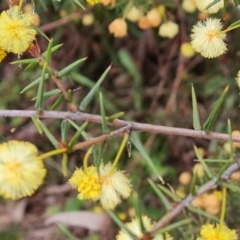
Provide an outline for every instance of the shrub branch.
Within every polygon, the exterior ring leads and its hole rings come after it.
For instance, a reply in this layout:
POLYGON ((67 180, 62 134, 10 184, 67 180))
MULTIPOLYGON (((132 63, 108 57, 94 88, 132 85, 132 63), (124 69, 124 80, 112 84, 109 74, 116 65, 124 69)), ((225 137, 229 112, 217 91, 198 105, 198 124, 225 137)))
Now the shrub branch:
MULTIPOLYGON (((127 121, 116 119, 111 122, 106 122, 110 125, 117 127, 121 127, 130 126, 132 131, 137 131, 148 132, 158 134, 175 135, 189 137, 207 139, 211 140, 226 141, 230 140, 228 134, 226 134, 215 132, 209 132, 207 133, 201 130, 197 130, 181 128, 150 124, 134 122, 127 121)), ((40 119, 41 118, 63 119, 67 119, 100 123, 102 122, 102 117, 99 115, 90 114, 81 112, 72 113, 74 112, 52 111, 44 111, 40 112, 33 110, 0 110, 0 117, 16 117, 29 118, 34 115, 38 115, 40 119)), ((235 142, 240 142, 240 137, 232 136, 232 140, 235 142)))

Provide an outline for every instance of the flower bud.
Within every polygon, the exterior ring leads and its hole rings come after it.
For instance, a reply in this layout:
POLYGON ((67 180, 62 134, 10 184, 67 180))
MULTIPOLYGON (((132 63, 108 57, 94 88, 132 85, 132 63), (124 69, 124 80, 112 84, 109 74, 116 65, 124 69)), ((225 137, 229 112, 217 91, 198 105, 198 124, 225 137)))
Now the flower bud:
POLYGON ((202 164, 198 163, 193 167, 193 171, 195 175, 196 174, 199 178, 202 178, 204 176, 204 172, 205 172, 203 167, 202 164))
POLYGON ((182 4, 183 9, 187 12, 190 13, 191 13, 195 12, 197 8, 196 4, 194 0, 184 0, 182 4))
POLYGON ((175 23, 171 21, 169 21, 167 22, 162 24, 159 29, 159 35, 162 37, 173 38, 178 34, 179 30, 179 26, 175 23))
POLYGON ((111 32, 114 36, 115 37, 119 37, 119 38, 123 37, 127 35, 127 25, 125 20, 121 18, 119 18, 115 19, 113 22, 112 21, 108 27, 110 34, 111 32))
POLYGON ((91 13, 86 13, 88 14, 84 14, 82 18, 82 24, 85 26, 91 26, 94 22, 94 15, 91 13))
POLYGON ((180 184, 184 185, 188 185, 190 182, 192 178, 192 175, 188 172, 184 172, 182 173, 181 173, 178 179, 180 183, 180 184))
POLYGON ((138 24, 139 28, 143 29, 147 29, 151 28, 151 25, 147 17, 145 16, 144 16, 140 18, 138 22, 138 24))
POLYGON ((192 46, 189 42, 186 42, 182 44, 180 48, 180 51, 183 56, 187 58, 191 58, 193 55, 194 57, 195 51, 192 46))
POLYGON ((143 15, 143 14, 137 7, 133 6, 128 13, 126 17, 129 21, 133 22, 137 22, 143 15))
POLYGON ((157 10, 158 9, 153 9, 147 13, 147 16, 146 16, 149 22, 152 27, 156 27, 160 25, 161 21, 161 17, 157 10))

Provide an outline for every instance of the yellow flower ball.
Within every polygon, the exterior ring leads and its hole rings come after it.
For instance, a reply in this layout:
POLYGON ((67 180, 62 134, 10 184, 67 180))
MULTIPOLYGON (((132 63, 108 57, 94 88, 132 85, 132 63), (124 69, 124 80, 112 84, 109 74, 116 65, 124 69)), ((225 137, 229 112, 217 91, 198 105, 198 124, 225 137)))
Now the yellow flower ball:
POLYGON ((179 183, 183 185, 188 185, 190 182, 192 178, 192 175, 188 172, 185 172, 181 173, 178 179, 179 183))
POLYGON ((91 26, 94 22, 94 15, 91 13, 86 13, 88 14, 84 14, 82 18, 82 24, 85 26, 91 26))
POLYGON ((25 14, 21 12, 18 6, 13 6, 15 7, 11 7, 8 11, 3 11, 0 16, 0 46, 4 51, 8 52, 12 52, 16 54, 19 54, 25 51, 26 51, 29 46, 33 41, 35 39, 36 31, 32 26, 33 22, 32 18, 29 14, 25 14))
POLYGON ((159 29, 159 32, 158 32, 161 37, 173 38, 177 35, 179 31, 179 27, 178 24, 175 23, 171 21, 169 21, 167 22, 162 24, 159 29))
POLYGON ((91 199, 94 201, 98 200, 100 196, 101 192, 101 185, 99 179, 97 168, 93 166, 89 166, 85 171, 82 168, 75 170, 71 178, 69 179, 69 183, 75 188, 79 191, 78 197, 80 200, 85 199, 91 199))
POLYGON ((98 170, 95 166, 90 166, 85 169, 80 168, 75 171, 72 176, 69 180, 69 183, 79 192, 78 197, 80 199, 90 199, 94 201, 99 200, 103 208, 112 210, 121 202, 121 198, 125 199, 129 197, 132 190, 131 186, 130 181, 124 173, 123 171, 119 171, 115 169, 113 169, 111 164, 109 163, 105 165, 101 163, 98 170))
POLYGON ((127 25, 125 20, 121 18, 118 18, 116 19, 112 22, 111 23, 108 28, 110 33, 111 33, 115 36, 113 37, 119 38, 123 37, 127 35, 127 25))
POLYGON ((214 2, 211 0, 195 0, 196 2, 197 7, 200 11, 210 13, 210 14, 218 12, 220 9, 224 7, 224 0, 221 0, 210 7, 208 9, 207 6, 208 6, 212 3, 214 2))
POLYGON ((223 54, 228 50, 224 41, 226 37, 226 34, 221 32, 222 28, 222 24, 220 19, 213 18, 209 18, 204 22, 200 21, 195 25, 193 27, 191 37, 192 40, 191 43, 195 51, 200 53, 203 57, 210 58, 214 58, 219 56, 223 54))
POLYGON ((195 0, 185 0, 182 2, 182 6, 184 10, 185 11, 189 13, 191 13, 195 12, 197 8, 195 0))
POLYGON ((195 51, 192 46, 191 43, 187 42, 186 42, 182 44, 180 48, 180 51, 183 56, 187 58, 191 58, 193 55, 194 57, 195 51))
POLYGON ((37 148, 32 143, 12 140, 6 143, 1 144, 0 147, 0 196, 6 198, 15 200, 23 197, 30 196, 36 191, 43 182, 43 180, 46 174, 46 170, 42 161, 38 159, 38 152, 37 148))

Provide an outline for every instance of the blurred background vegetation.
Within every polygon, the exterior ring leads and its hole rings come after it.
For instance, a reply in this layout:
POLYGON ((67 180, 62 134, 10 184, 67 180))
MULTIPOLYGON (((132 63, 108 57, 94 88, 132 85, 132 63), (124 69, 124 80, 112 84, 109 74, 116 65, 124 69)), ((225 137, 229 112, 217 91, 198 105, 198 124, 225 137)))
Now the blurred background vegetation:
MULTIPOLYGON (((186 12, 182 7, 182 0, 157 0, 143 1, 139 0, 131 1, 146 12, 160 5, 165 7, 166 17, 179 25, 179 33, 172 39, 159 36, 157 27, 143 30, 137 24, 127 20, 128 30, 128 35, 122 38, 115 38, 108 30, 109 24, 115 19, 123 15, 129 0, 117 1, 116 7, 107 7, 100 4, 92 6, 82 1, 85 10, 78 6, 74 0, 63 0, 59 1, 49 0, 35 0, 35 11, 40 17, 40 28, 48 37, 54 41, 54 45, 63 44, 52 56, 51 66, 58 71, 80 58, 87 57, 87 60, 63 79, 64 85, 74 91, 74 99, 77 103, 81 101, 108 66, 113 65, 101 88, 105 100, 106 116, 122 111, 126 112, 123 119, 131 121, 192 129, 192 116, 191 85, 194 85, 197 96, 200 115, 202 122, 206 120, 216 100, 228 84, 230 88, 223 109, 214 127, 214 131, 227 133, 227 118, 231 119, 233 130, 239 130, 239 92, 235 79, 240 68, 240 53, 239 30, 232 31, 228 36, 227 40, 229 51, 217 59, 205 59, 198 54, 188 58, 183 56, 180 51, 182 43, 190 41, 189 35, 192 27, 198 19, 206 18, 196 10, 192 13, 186 12), (90 25, 83 22, 84 17, 89 13, 93 14, 93 20, 90 25)), ((70 239, 63 230, 44 226, 44 222, 47 215, 51 215, 57 212, 88 209, 97 211, 95 205, 78 201, 74 192, 63 192, 59 194, 47 194, 46 189, 50 186, 57 186, 66 182, 61 173, 60 156, 45 162, 52 173, 48 175, 44 185, 34 196, 28 199, 28 204, 21 222, 13 223, 7 218, 11 207, 16 215, 15 203, 0 199, 0 239, 70 239)), ((195 153, 192 145, 202 148, 204 157, 212 157, 216 158, 224 151, 222 143, 200 139, 194 139, 189 137, 169 136, 146 133, 140 133, 140 137, 143 145, 163 178, 177 189, 179 185, 178 176, 183 172, 191 172, 194 164, 195 153)), ((17 55, 9 55, 0 65, 0 109, 35 109, 33 99, 36 95, 37 86, 19 94, 26 86, 41 75, 41 69, 37 66, 29 70, 24 71, 24 66, 15 66, 8 63, 17 59, 17 55)), ((149 186, 147 179, 153 174, 137 150, 133 148, 130 159, 125 153, 119 166, 128 172, 131 178, 135 189, 141 197, 142 211, 157 221, 165 212, 162 204, 149 186)), ((23 118, 0 118, 0 133, 8 139, 16 139, 30 141, 37 145, 41 152, 46 152, 52 148, 45 136, 39 134, 30 120, 23 118)), ((224 16, 222 11, 217 16, 225 18, 224 25, 228 26, 240 17, 240 10, 229 3, 224 16)), ((239 204, 236 200, 236 194, 230 194, 232 204, 229 208, 230 212, 235 209, 234 215, 229 215, 228 221, 235 228, 239 227, 239 204)), ((121 137, 117 137, 107 143, 104 155, 106 161, 113 159, 121 141, 121 137)), ((123 204, 117 209, 117 213, 125 219, 131 219, 132 205, 131 199, 123 204)), ((57 139, 61 139, 60 120, 43 120, 57 139)), ((76 166, 81 167, 84 151, 71 154, 69 170, 74 170, 76 166)), ((69 230, 79 239, 99 239, 99 235, 94 235, 88 238, 88 231, 76 227, 69 230)), ((102 134, 100 125, 91 123, 87 130, 90 135, 95 136, 102 134)), ((97 97, 85 111, 89 113, 99 114, 99 102, 97 97)), ((45 51, 48 44, 47 40, 39 35, 38 41, 41 51, 45 51)), ((51 96, 45 102, 45 109, 49 110, 58 96, 51 96)), ((178 229, 175 234, 181 239, 186 239, 182 229, 178 229)), ((46 85, 46 92, 56 88, 49 80, 46 85)), ((8 9, 7 1, 1 1, 0 10, 8 9)), ((67 106, 63 104, 56 109, 62 111, 66 111, 67 106)), ((19 58, 30 58, 27 52, 19 58)))

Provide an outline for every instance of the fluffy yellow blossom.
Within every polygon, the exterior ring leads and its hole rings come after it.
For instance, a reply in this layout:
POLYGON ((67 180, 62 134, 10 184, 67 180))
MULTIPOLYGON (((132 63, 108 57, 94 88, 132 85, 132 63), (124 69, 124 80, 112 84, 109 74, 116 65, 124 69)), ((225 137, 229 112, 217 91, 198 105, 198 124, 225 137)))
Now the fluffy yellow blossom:
POLYGON ((91 5, 94 5, 100 3, 100 0, 87 0, 87 3, 91 5))
POLYGON ((211 14, 214 13, 218 12, 220 9, 224 7, 224 0, 221 0, 210 7, 208 9, 207 6, 209 6, 212 2, 213 4, 213 0, 195 0, 196 2, 197 8, 201 11, 206 12, 211 14))
POLYGON ((45 170, 42 160, 37 159, 38 152, 37 148, 32 144, 28 142, 24 142, 12 140, 6 143, 1 144, 0 147, 0 196, 6 198, 15 200, 23 197, 30 196, 34 193, 43 182, 43 180, 46 174, 46 168, 45 170))
POLYGON ((161 21, 161 16, 156 8, 151 10, 147 13, 147 15, 146 16, 149 22, 152 27, 158 27, 160 25, 161 21))
POLYGON ((100 198, 100 201, 103 207, 109 209, 114 209, 120 202, 121 204, 121 197, 125 199, 129 197, 132 190, 131 186, 130 181, 124 173, 123 171, 117 171, 115 168, 112 172, 112 166, 109 162, 107 165, 101 164, 99 168, 99 172, 101 184, 102 186, 100 198))
POLYGON ((197 24, 193 26, 191 37, 192 40, 191 43, 196 52, 198 52, 203 56, 207 58, 214 58, 219 56, 223 54, 227 51, 226 45, 224 41, 226 37, 225 33, 221 32, 222 26, 221 20, 220 19, 212 18, 208 18, 207 20, 203 22, 201 21, 197 22, 197 24))
POLYGON ((0 20, 0 47, 7 52, 12 52, 16 54, 19 54, 27 50, 27 49, 32 42, 35 38, 36 32, 32 25, 33 23, 33 19, 29 14, 25 14, 21 12, 18 6, 13 6, 15 7, 11 7, 8 11, 4 11, 1 13, 0 20))
POLYGON ((159 29, 159 35, 162 37, 173 38, 178 34, 179 30, 179 26, 175 23, 171 21, 169 21, 167 22, 162 24, 159 29))
POLYGON ((127 14, 126 18, 130 21, 135 22, 137 22, 143 15, 142 11, 136 7, 134 5, 129 11, 127 14))
POLYGON ((182 6, 185 11, 191 13, 195 12, 197 8, 195 0, 185 0, 182 2, 182 6))
POLYGON ((123 37, 127 35, 127 25, 125 20, 121 18, 119 18, 115 19, 113 22, 112 21, 108 27, 110 33, 114 34, 114 37, 119 37, 119 38, 123 37))
POLYGON ((93 166, 89 166, 84 172, 82 168, 75 170, 75 171, 72 176, 69 180, 69 182, 73 187, 77 189, 79 193, 78 197, 80 200, 85 199, 91 199, 94 201, 99 199, 101 190, 101 186, 98 174, 97 168, 93 166))
MULTIPOLYGON (((139 219, 138 218, 134 218, 131 222, 126 223, 125 225, 138 239, 142 239, 144 237, 144 233, 142 233, 139 219)), ((152 222, 150 218, 146 216, 142 216, 142 220, 144 227, 146 231, 150 231, 154 226, 155 224, 156 223, 152 222)), ((173 239, 168 233, 162 234, 163 233, 158 233, 152 238, 150 239, 157 240, 173 240, 173 239)), ((132 238, 123 230, 121 230, 117 236, 116 239, 119 240, 132 240, 132 238)))
POLYGON ((7 54, 4 50, 0 48, 0 63, 7 55, 7 54))
POLYGON ((104 209, 114 209, 121 201, 121 197, 125 199, 129 197, 131 192, 131 185, 129 180, 126 176, 123 171, 117 171, 116 169, 112 169, 112 165, 109 163, 105 165, 101 163, 98 170, 95 166, 91 166, 83 170, 82 168, 75 170, 75 171, 69 181, 70 184, 79 191, 78 198, 81 199, 90 199, 95 201, 99 199, 104 209))
POLYGON ((199 237, 195 240, 236 240, 238 239, 236 231, 234 230, 229 229, 227 226, 217 224, 216 226, 212 224, 205 224, 207 225, 203 225, 200 232, 200 237, 199 237))

